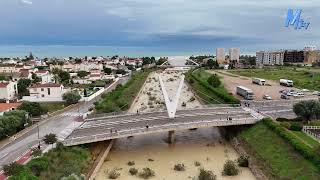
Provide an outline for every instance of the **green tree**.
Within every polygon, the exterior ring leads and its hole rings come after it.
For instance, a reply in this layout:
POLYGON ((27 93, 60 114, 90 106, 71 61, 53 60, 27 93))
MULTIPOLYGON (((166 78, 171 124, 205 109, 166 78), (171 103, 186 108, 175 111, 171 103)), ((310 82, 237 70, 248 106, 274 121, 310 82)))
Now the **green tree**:
POLYGON ((46 144, 53 144, 57 142, 57 138, 55 134, 51 133, 46 135, 45 136, 43 140, 46 144))
POLYGON ((40 176, 40 173, 47 170, 49 165, 49 162, 47 157, 42 157, 44 158, 36 158, 31 161, 27 164, 27 166, 31 171, 34 175, 39 176, 40 176))
POLYGON ((81 97, 78 91, 70 91, 72 92, 68 92, 64 94, 63 95, 63 100, 64 100, 69 104, 73 104, 78 103, 78 102, 81 98, 81 97))
POLYGON ((20 172, 24 171, 24 166, 19 164, 15 162, 12 163, 8 165, 4 165, 3 169, 6 175, 10 175, 9 176, 20 173, 20 172))
POLYGON ((310 100, 306 101, 301 101, 297 103, 293 106, 293 110, 297 116, 302 118, 308 122, 315 119, 320 118, 320 102, 315 100, 310 100))
POLYGON ((70 74, 68 72, 64 71, 60 71, 58 75, 60 80, 60 83, 67 84, 69 83, 70 79, 70 74))
POLYGON ((211 69, 213 69, 213 68, 215 65, 215 61, 214 60, 210 58, 207 62, 207 66, 211 69))
POLYGON ((23 102, 18 108, 19 110, 23 110, 29 113, 29 115, 34 116, 39 116, 48 112, 48 110, 44 108, 39 104, 41 103, 35 102, 23 101, 23 102))
POLYGON ((32 73, 32 83, 37 83, 41 82, 41 78, 40 78, 34 73, 32 73))
POLYGON ((77 74, 78 77, 83 78, 89 74, 87 71, 79 71, 77 74))
POLYGON ((104 67, 103 69, 104 73, 108 74, 109 76, 112 72, 112 69, 110 68, 104 67))
POLYGON ((211 86, 215 87, 219 87, 221 84, 221 82, 219 78, 216 74, 214 74, 210 76, 207 80, 207 81, 211 86))
POLYGON ((19 79, 17 85, 18 92, 19 96, 25 96, 29 95, 29 92, 27 88, 31 85, 31 80, 29 79, 19 79))

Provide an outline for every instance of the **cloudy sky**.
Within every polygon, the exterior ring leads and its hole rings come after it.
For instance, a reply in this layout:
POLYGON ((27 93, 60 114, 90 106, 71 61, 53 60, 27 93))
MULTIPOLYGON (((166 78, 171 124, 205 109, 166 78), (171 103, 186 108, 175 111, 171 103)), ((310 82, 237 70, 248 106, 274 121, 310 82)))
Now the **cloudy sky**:
POLYGON ((234 47, 239 47, 246 52, 255 52, 256 50, 286 48, 301 48, 309 44, 320 46, 320 5, 319 0, 212 0, 0 0, 0 46, 30 45, 35 46, 52 45, 97 46, 140 47, 165 48, 189 51, 205 51, 219 47, 229 48, 234 47), (311 25, 308 30, 296 30, 284 27, 284 22, 288 8, 303 9, 302 18, 306 21, 310 21, 311 25))

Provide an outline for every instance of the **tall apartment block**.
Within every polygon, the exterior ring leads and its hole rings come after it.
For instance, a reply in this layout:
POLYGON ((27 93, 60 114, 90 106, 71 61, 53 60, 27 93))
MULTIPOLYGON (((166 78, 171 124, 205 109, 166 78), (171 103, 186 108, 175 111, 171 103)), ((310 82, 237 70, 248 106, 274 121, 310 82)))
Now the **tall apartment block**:
POLYGON ((235 62, 239 63, 240 51, 240 49, 238 48, 230 48, 229 51, 229 59, 231 62, 235 62))
POLYGON ((225 53, 223 48, 217 48, 216 51, 216 59, 219 64, 223 64, 225 61, 225 53))
POLYGON ((283 65, 284 59, 284 52, 282 51, 258 51, 260 52, 256 52, 256 63, 258 66, 265 65, 283 65))

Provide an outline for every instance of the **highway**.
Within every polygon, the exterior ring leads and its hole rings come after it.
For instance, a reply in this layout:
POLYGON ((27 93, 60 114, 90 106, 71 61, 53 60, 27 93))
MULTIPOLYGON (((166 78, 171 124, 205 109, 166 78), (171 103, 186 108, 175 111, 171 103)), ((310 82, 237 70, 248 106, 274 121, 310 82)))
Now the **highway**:
MULTIPOLYGON (((24 134, 20 137, 9 143, 0 147, 0 167, 15 161, 24 154, 30 150, 30 148, 37 146, 39 142, 46 134, 53 133, 58 135, 60 133, 67 127, 72 126, 75 122, 79 121, 79 117, 88 112, 90 107, 92 107, 94 102, 98 101, 101 97, 99 96, 89 102, 82 102, 77 106, 65 111, 62 113, 52 117, 49 117, 49 119, 45 119, 46 122, 24 134), (39 131, 39 137, 37 136, 39 131)), ((106 92, 110 91, 115 88, 117 84, 123 84, 127 81, 128 77, 126 77, 121 79, 112 86, 106 92)), ((47 146, 42 143, 42 150, 47 146)))

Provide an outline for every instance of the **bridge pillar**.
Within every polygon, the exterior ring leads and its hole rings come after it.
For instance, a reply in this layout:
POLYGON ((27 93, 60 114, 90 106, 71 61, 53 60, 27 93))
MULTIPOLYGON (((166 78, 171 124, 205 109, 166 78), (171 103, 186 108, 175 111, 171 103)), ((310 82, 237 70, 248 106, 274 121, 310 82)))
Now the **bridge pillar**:
POLYGON ((169 131, 168 134, 168 142, 169 144, 173 144, 175 141, 175 131, 169 131))

